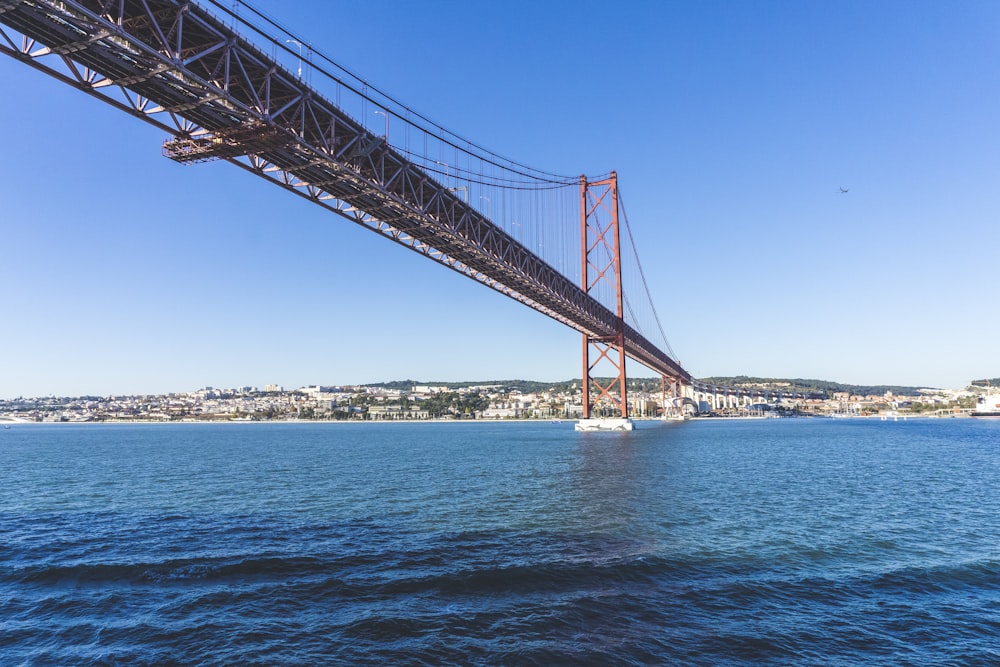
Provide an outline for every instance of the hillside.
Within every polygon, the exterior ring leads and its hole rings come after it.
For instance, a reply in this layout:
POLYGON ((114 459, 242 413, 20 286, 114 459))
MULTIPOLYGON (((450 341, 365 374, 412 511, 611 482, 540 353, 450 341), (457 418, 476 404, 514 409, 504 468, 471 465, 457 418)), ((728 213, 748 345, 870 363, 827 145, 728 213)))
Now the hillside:
MULTIPOLYGON (((698 378, 701 382, 717 385, 811 393, 822 393, 847 392, 860 395, 884 395, 887 391, 896 395, 915 395, 923 387, 891 385, 856 385, 816 379, 788 378, 765 378, 745 376, 714 377, 698 378)), ((467 381, 457 382, 405 380, 369 384, 364 386, 409 390, 418 385, 446 387, 453 390, 476 386, 494 386, 506 391, 518 391, 524 393, 547 391, 567 391, 582 384, 580 379, 573 379, 557 382, 545 382, 515 379, 509 380, 467 381)), ((631 391, 658 391, 661 385, 660 378, 629 378, 628 384, 631 391)), ((1000 386, 1000 379, 977 381, 984 383, 989 382, 994 386, 1000 386)))
POLYGON ((885 385, 856 385, 816 379, 788 378, 764 378, 744 376, 698 378, 703 382, 728 386, 746 387, 830 394, 837 392, 848 392, 854 395, 884 395, 887 391, 895 395, 916 395, 920 389, 927 387, 915 386, 885 385))

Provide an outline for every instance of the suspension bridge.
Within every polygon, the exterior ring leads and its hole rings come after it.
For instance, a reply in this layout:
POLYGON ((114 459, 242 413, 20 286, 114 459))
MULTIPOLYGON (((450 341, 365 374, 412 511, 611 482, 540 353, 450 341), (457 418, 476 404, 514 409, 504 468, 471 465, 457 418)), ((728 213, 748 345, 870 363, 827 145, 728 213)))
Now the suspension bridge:
POLYGON ((625 359, 630 358, 661 376, 665 417, 668 403, 679 416, 687 404, 731 405, 755 400, 751 391, 706 385, 693 379, 669 346, 642 270, 616 172, 596 176, 562 175, 535 169, 461 138, 341 66, 269 16, 245 2, 162 0, 0 0, 0 51, 165 132, 163 156, 186 165, 212 160, 225 160, 557 320, 582 333, 583 425, 629 429, 625 359), (591 419, 595 413, 618 415, 612 421, 591 419))

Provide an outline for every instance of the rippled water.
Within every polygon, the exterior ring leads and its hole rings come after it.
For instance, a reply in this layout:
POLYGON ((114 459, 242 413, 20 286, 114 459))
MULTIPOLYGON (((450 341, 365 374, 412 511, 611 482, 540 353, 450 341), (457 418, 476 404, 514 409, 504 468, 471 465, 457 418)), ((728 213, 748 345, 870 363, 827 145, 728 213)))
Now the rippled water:
POLYGON ((1000 420, 861 421, 767 420, 642 425, 630 434, 575 433, 570 424, 423 424, 19 425, 0 432, 0 665, 322 664, 373 665, 797 664, 1000 665, 1000 420))

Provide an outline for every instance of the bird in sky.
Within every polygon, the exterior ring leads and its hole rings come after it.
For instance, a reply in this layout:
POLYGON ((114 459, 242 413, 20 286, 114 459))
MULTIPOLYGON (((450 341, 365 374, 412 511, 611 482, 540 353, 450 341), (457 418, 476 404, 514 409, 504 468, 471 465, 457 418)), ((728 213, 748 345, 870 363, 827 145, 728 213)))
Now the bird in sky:
POLYGON ((848 193, 849 189, 847 189, 840 187, 839 190, 840 190, 840 194, 844 194, 848 193))

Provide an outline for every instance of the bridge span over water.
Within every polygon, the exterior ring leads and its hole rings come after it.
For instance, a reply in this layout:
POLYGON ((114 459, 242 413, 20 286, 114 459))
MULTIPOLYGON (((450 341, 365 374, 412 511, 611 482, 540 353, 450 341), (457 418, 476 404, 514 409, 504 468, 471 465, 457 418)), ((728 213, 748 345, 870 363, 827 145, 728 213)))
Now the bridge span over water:
POLYGON ((0 0, 0 52, 163 130, 163 155, 184 165, 223 159, 582 332, 584 417, 597 405, 609 406, 627 417, 625 358, 633 359, 661 376, 664 396, 694 398, 697 385, 669 348, 643 274, 614 171, 600 176, 559 175, 528 167, 453 134, 337 64, 292 33, 248 3, 216 0, 0 0), (649 334, 658 333, 662 341, 654 343, 649 334))

